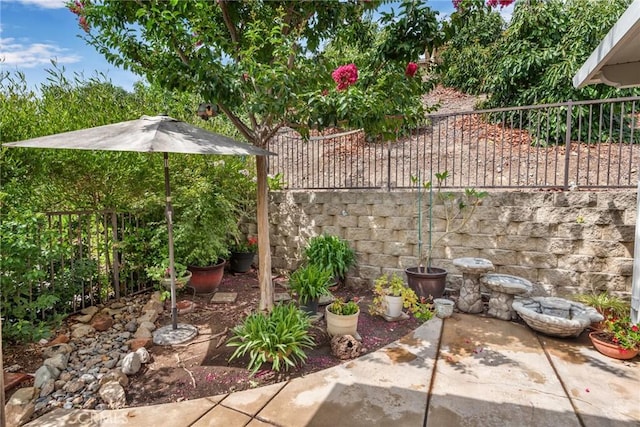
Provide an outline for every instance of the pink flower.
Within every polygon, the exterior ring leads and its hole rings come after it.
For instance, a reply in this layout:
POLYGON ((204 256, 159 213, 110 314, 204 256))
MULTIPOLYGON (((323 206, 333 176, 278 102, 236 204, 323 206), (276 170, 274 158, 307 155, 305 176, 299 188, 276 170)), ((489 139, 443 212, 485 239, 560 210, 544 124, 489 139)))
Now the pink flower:
POLYGON ((418 65, 417 64, 413 62, 409 62, 406 67, 405 74, 405 75, 409 77, 413 77, 417 71, 418 67, 418 65))
POLYGON ((349 86, 355 84, 358 78, 358 70, 354 63, 350 63, 352 64, 344 65, 339 67, 332 73, 332 77, 338 86, 337 85, 337 90, 344 90, 349 86))
POLYGON ((329 92, 328 91, 327 89, 323 89, 321 93, 323 97, 324 96, 327 96, 329 92))
POLYGON ((498 4, 498 0, 487 0, 486 4, 490 7, 494 7, 493 8, 497 7, 498 4))

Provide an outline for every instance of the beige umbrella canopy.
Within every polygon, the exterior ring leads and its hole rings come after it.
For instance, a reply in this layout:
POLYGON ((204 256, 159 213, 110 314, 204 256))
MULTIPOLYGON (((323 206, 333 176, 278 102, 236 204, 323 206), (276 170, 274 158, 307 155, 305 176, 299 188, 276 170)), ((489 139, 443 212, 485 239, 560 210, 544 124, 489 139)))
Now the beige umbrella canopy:
POLYGON ((239 142, 225 136, 211 132, 167 116, 144 116, 140 119, 97 127, 63 133, 16 142, 3 144, 4 147, 16 147, 116 151, 145 152, 160 152, 164 154, 164 170, 166 201, 166 215, 169 238, 169 258, 171 273, 171 296, 173 329, 177 330, 177 314, 175 290, 175 280, 172 217, 172 209, 170 193, 168 159, 168 153, 235 155, 252 155, 263 156, 275 154, 247 143, 239 142))

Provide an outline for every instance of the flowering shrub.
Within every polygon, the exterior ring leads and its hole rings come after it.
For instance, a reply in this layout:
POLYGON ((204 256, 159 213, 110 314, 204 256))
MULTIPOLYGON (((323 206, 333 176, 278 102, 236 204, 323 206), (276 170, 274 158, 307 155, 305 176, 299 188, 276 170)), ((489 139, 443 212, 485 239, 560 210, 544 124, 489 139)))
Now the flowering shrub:
POLYGON ((245 253, 253 253, 257 252, 258 248, 258 241, 257 237, 253 236, 249 236, 245 241, 238 241, 232 248, 232 252, 245 253))
POLYGON ((351 64, 341 66, 334 70, 332 74, 332 79, 336 82, 337 86, 337 90, 341 91, 354 84, 355 84, 358 79, 358 70, 355 64, 351 63, 351 64))
POLYGON ((624 317, 608 316, 605 321, 602 333, 606 335, 609 340, 615 344, 627 350, 638 349, 640 348, 640 326, 632 323, 629 316, 624 317))
POLYGON ((405 72, 405 75, 409 77, 413 77, 416 73, 418 69, 418 65, 417 64, 413 62, 409 62, 407 65, 405 72))

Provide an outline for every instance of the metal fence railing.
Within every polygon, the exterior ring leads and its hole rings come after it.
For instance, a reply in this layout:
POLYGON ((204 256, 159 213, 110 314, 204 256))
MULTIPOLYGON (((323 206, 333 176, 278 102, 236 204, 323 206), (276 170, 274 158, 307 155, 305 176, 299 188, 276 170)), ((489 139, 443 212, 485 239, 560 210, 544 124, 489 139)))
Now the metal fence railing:
MULTIPOLYGON (((81 211, 47 212, 47 229, 55 232, 56 237, 55 241, 41 242, 43 251, 57 254, 49 258, 47 268, 48 292, 53 292, 66 299, 61 302, 67 312, 74 312, 84 307, 134 293, 144 289, 147 285, 141 280, 144 266, 136 258, 140 255, 135 253, 139 248, 136 237, 139 232, 140 224, 136 217, 130 214, 106 211, 81 211)), ((45 229, 42 234, 47 234, 45 229)))
POLYGON ((381 188, 390 190, 412 187, 411 177, 420 174, 426 178, 444 170, 449 172, 445 187, 558 189, 582 188, 595 189, 636 187, 638 180, 638 162, 640 158, 640 97, 573 102, 475 111, 443 115, 430 115, 423 126, 403 132, 395 141, 369 143, 362 130, 316 136, 305 139, 291 129, 282 129, 267 148, 279 155, 270 160, 269 170, 271 174, 282 173, 287 189, 326 189, 381 188))

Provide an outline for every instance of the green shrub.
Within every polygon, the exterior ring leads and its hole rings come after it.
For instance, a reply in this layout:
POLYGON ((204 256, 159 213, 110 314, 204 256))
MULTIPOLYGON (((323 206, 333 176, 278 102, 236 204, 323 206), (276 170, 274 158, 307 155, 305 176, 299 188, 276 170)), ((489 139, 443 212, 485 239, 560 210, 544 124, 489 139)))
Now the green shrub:
POLYGON ((356 260, 355 256, 355 252, 349 245, 347 241, 336 236, 326 234, 311 238, 308 245, 305 250, 304 254, 309 264, 317 266, 324 269, 330 270, 334 278, 338 280, 343 280, 348 269, 355 264, 356 260))
POLYGON ((299 268, 290 276, 289 281, 290 289, 298 295, 300 303, 305 304, 320 297, 329 293, 328 288, 331 282, 332 275, 331 271, 313 264, 309 264, 299 268))
POLYGON ((264 363, 271 362, 273 370, 279 371, 283 368, 287 370, 299 363, 304 363, 307 357, 304 349, 310 348, 315 344, 308 332, 310 324, 308 316, 300 310, 293 303, 276 305, 270 313, 257 312, 250 315, 239 325, 232 329, 233 335, 226 344, 231 347, 237 347, 229 359, 230 361, 248 354, 250 358, 248 367, 254 375, 264 363))

